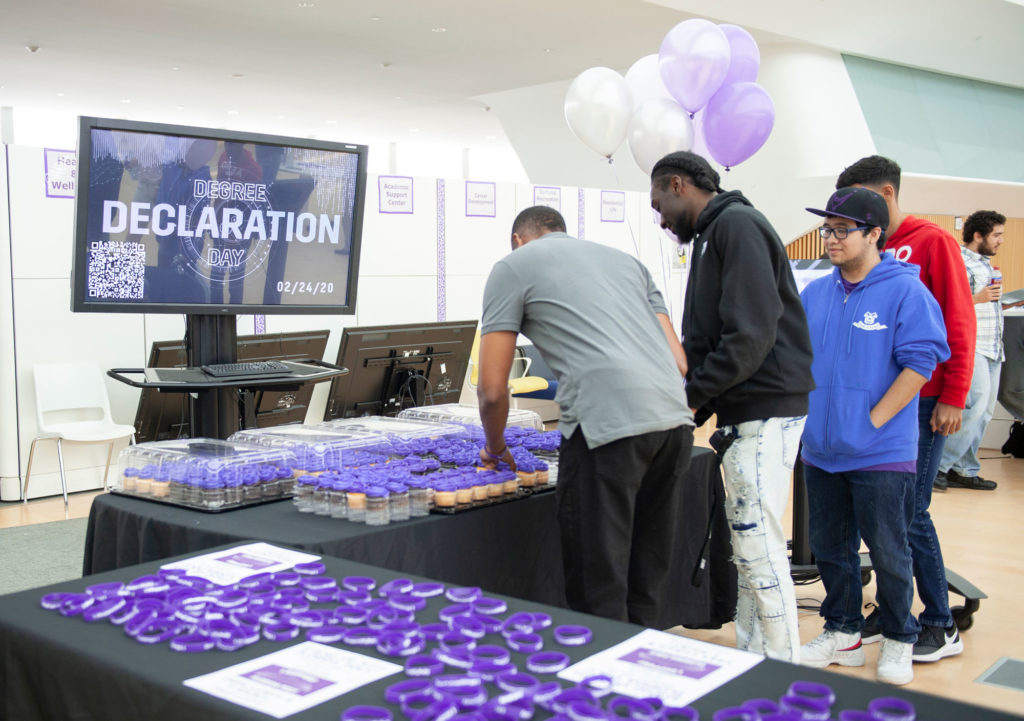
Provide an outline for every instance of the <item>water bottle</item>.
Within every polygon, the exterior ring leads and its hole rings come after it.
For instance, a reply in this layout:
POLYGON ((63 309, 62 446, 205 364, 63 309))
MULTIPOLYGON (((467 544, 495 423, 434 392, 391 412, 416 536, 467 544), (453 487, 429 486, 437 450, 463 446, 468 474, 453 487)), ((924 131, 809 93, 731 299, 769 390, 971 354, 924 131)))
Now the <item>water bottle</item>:
MULTIPOLYGON (((1003 280, 1003 276, 1001 270, 997 267, 993 267, 991 275, 990 285, 1001 285, 1003 280)), ((996 298, 998 299, 991 301, 998 303, 1000 299, 996 298)))

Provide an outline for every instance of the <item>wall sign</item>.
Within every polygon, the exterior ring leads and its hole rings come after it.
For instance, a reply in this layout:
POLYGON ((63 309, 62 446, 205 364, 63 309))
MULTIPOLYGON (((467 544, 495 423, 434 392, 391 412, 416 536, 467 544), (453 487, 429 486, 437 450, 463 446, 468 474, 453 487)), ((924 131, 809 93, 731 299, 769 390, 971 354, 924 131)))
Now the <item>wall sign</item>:
POLYGON ((549 207, 561 213, 561 187, 539 186, 534 186, 534 205, 549 207))
POLYGON ((492 182, 485 182, 465 181, 466 201, 466 217, 496 217, 496 184, 492 182))
POLYGON ((76 150, 67 150, 51 149, 45 148, 44 153, 45 194, 49 198, 74 198, 77 179, 77 163, 76 150))
POLYGON ((414 210, 413 197, 413 178, 404 176, 379 176, 378 180, 379 196, 379 212, 389 214, 413 214, 414 210))
POLYGON ((601 206, 600 217, 602 222, 625 222, 625 193, 621 191, 601 191, 601 206))

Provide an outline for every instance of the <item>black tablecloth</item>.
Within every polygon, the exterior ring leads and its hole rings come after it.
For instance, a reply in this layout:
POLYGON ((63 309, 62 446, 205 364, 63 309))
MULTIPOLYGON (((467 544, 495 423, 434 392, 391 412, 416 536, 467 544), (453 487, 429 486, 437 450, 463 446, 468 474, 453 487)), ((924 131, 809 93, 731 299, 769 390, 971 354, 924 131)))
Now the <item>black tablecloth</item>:
MULTIPOLYGON (((403 572, 427 576, 455 584, 481 586, 499 593, 552 605, 565 606, 564 579, 553 491, 520 500, 452 515, 437 515, 379 527, 300 513, 287 501, 217 513, 206 513, 119 495, 100 495, 94 500, 89 518, 84 559, 84 574, 105 571, 246 539, 257 539, 403 572)), ((723 488, 716 455, 706 449, 695 447, 679 509, 679 541, 674 549, 673 576, 663 599, 659 628, 681 625, 716 628, 731 620, 735 611, 736 579, 723 504, 723 488), (705 546, 710 524, 711 542, 705 546)))
MULTIPOLYGON (((145 719, 149 721, 179 721, 187 718, 208 721, 234 721, 266 719, 266 715, 234 705, 182 685, 182 681, 271 653, 303 639, 281 644, 264 640, 232 653, 177 654, 165 644, 147 647, 136 642, 107 622, 87 623, 80 618, 66 618, 38 606, 42 594, 57 591, 82 592, 88 584, 127 580, 155 571, 161 563, 156 562, 100 574, 89 578, 0 597, 0 718, 24 721, 63 719, 145 719)), ((961 720, 994 721, 1021 718, 940 698, 775 661, 766 661, 693 704, 709 720, 714 710, 756 697, 779 698, 795 679, 828 683, 837 693, 837 708, 865 708, 868 700, 880 696, 898 696, 914 703, 919 721, 961 720)), ((575 662, 635 635, 642 628, 506 597, 510 610, 551 613, 555 624, 582 623, 594 630, 594 642, 584 647, 562 648, 575 662)), ((383 705, 384 688, 403 677, 397 674, 290 717, 296 721, 336 721, 344 708, 359 704, 383 705)), ((400 575, 394 572, 325 556, 327 575, 340 579, 348 575, 371 575, 381 584, 400 575)), ((426 620, 436 617, 436 611, 449 602, 438 596, 417 617, 426 620)), ((541 632, 548 648, 553 647, 550 628, 541 632)), ((513 660, 522 669, 524 656, 513 653, 513 660)), ((376 656, 375 650, 360 651, 376 656)))

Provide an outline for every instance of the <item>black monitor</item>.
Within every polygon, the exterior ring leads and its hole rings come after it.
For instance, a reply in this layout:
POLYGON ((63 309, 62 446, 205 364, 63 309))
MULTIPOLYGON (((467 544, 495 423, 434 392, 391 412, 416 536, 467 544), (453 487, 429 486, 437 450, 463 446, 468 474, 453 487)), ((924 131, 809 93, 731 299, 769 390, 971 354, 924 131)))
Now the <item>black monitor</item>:
MULTIPOLYGON (((142 389, 135 421, 137 442, 175 439, 191 437, 188 394, 177 392, 162 392, 152 389, 142 389)), ((329 330, 315 330, 259 335, 237 336, 237 356, 239 361, 323 359, 329 337, 329 330)), ((315 384, 301 384, 296 390, 258 392, 254 398, 256 427, 267 427, 304 422, 315 384)), ((157 368, 188 367, 185 341, 154 341, 147 366, 157 368)))
POLYGON ((325 420, 370 415, 394 415, 404 408, 422 405, 458 402, 469 365, 469 361, 477 326, 477 321, 452 321, 446 322, 350 328, 344 328, 336 364, 349 368, 349 374, 333 379, 325 414, 325 420))
POLYGON ((208 315, 287 313, 352 314, 355 310, 367 167, 367 146, 221 130, 129 121, 81 117, 79 131, 74 253, 72 275, 72 310, 76 312, 133 312, 208 315))

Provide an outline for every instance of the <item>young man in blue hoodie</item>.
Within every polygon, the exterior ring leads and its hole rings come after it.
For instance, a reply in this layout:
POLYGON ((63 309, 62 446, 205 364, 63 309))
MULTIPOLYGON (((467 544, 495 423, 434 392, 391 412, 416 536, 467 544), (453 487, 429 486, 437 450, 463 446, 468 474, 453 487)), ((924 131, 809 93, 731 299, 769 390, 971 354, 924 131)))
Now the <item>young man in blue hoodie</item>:
POLYGON ((889 218, 885 198, 869 189, 850 187, 835 191, 824 210, 807 209, 826 218, 821 231, 834 270, 831 276, 813 281, 802 293, 814 351, 812 370, 816 388, 811 394, 802 452, 810 509, 810 543, 827 593, 819 612, 825 619, 825 632, 801 648, 801 663, 820 668, 833 663, 856 667, 866 663, 860 635, 864 624, 858 551, 861 537, 866 542, 875 572, 883 638, 879 654, 877 677, 880 682, 902 685, 913 680, 912 652, 920 627, 910 608, 915 594, 907 530, 913 517, 918 435, 918 394, 938 363, 950 357, 940 307, 919 279, 919 268, 879 253, 889 218))

